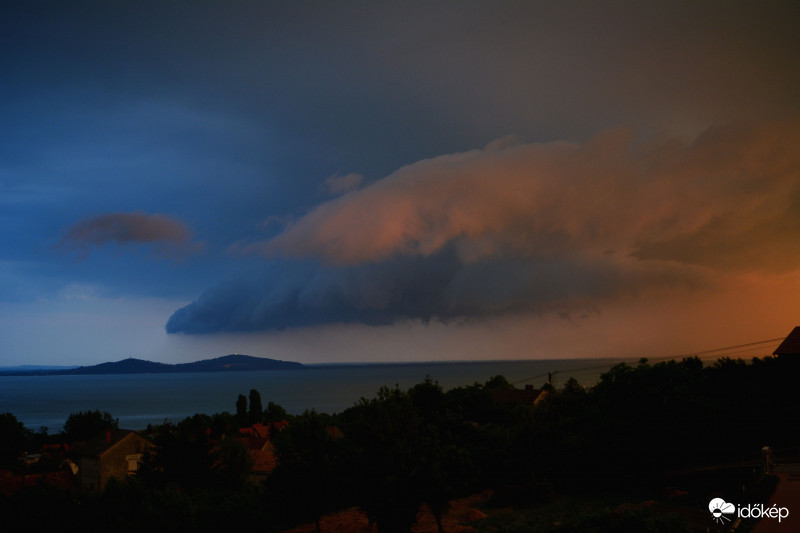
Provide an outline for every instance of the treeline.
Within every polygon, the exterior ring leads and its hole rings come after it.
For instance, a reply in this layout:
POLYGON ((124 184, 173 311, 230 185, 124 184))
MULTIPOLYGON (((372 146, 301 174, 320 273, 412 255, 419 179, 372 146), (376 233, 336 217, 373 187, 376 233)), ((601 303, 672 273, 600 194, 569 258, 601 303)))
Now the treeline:
POLYGON ((649 365, 643 358, 636 366, 619 364, 603 375, 596 387, 586 390, 570 379, 560 391, 534 411, 535 467, 538 473, 563 484, 572 479, 599 479, 622 485, 662 483, 665 473, 692 466, 715 465, 759 458, 762 447, 795 448, 800 444, 800 404, 797 385, 800 374, 800 361, 784 357, 753 358, 749 364, 740 359, 723 358, 708 367, 695 357, 649 365))
MULTIPOLYGON (((558 390, 546 385, 535 404, 510 402, 512 387, 501 375, 483 383, 445 391, 430 378, 406 390, 388 387, 337 415, 309 411, 293 417, 273 402, 263 409, 258 391, 238 397, 235 414, 195 415, 175 425, 167 424, 147 430, 157 447, 147 455, 137 476, 109 485, 103 494, 64 493, 43 488, 2 498, 2 516, 30 511, 35 505, 59 509, 83 530, 191 529, 201 531, 257 526, 264 531, 277 531, 301 523, 317 521, 326 513, 353 506, 361 508, 380 532, 408 532, 424 503, 440 521, 452 499, 490 488, 507 503, 531 505, 553 494, 596 494, 605 491, 662 488, 676 470, 759 458, 763 445, 779 448, 800 446, 800 404, 796 397, 797 362, 787 358, 752 359, 751 363, 725 358, 705 368, 699 359, 614 366, 593 388, 585 388, 572 378, 558 390), (288 426, 272 435, 278 461, 275 469, 261 485, 246 481, 250 464, 245 448, 234 439, 239 427, 286 418, 288 426)), ((581 529, 567 520, 544 531, 571 531, 581 529)), ((650 522, 640 524, 639 531, 662 531, 650 522)))
MULTIPOLYGON (((119 427, 119 422, 108 412, 96 410, 90 410, 69 414, 60 433, 50 434, 47 428, 41 428, 37 432, 28 428, 11 413, 0 413, 0 468, 18 470, 21 466, 21 458, 26 453, 33 453, 39 451, 47 444, 84 442, 107 429, 115 429, 119 427)), ((45 460, 45 464, 39 464, 37 469, 51 468, 55 465, 45 460)))

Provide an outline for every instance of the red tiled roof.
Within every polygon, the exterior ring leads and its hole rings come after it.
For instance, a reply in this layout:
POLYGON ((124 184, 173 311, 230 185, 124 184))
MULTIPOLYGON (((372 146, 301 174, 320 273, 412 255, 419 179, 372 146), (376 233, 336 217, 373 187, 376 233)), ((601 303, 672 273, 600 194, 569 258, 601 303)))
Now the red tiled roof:
POLYGON ((260 450, 264 449, 269 442, 269 440, 264 438, 252 437, 240 437, 235 438, 240 442, 249 450, 260 450))
POLYGON ((252 472, 257 473, 269 473, 275 468, 277 460, 275 455, 272 451, 266 450, 247 450, 253 462, 252 472))
POLYGON ((796 354, 800 355, 800 326, 794 328, 776 349, 773 353, 775 355, 792 355, 796 354))
POLYGON ((47 485, 64 489, 77 489, 77 483, 76 478, 70 471, 59 471, 35 474, 22 475, 18 475, 6 470, 0 470, 0 493, 7 495, 13 494, 24 487, 34 487, 43 483, 47 485))
POLYGON ((98 457, 102 455, 112 447, 124 439, 137 433, 132 430, 114 429, 108 430, 97 435, 84 443, 74 443, 72 447, 72 452, 78 455, 98 457))
POLYGON ((249 427, 240 428, 239 431, 240 434, 247 437, 252 437, 264 439, 268 439, 270 436, 270 427, 260 423, 256 423, 249 427))
POLYGON ((68 451, 71 445, 67 443, 51 443, 49 444, 43 444, 42 447, 43 450, 55 450, 59 451, 62 449, 68 451))
POLYGON ((341 430, 341 429, 336 426, 326 426, 326 430, 329 436, 333 439, 338 439, 343 438, 343 434, 341 430))
POLYGON ((68 443, 52 443, 50 444, 44 444, 41 449, 42 453, 52 457, 53 456, 63 456, 70 451, 71 447, 68 443))
POLYGON ((270 435, 270 430, 269 426, 259 423, 253 424, 252 428, 256 434, 257 437, 261 438, 268 439, 270 435))

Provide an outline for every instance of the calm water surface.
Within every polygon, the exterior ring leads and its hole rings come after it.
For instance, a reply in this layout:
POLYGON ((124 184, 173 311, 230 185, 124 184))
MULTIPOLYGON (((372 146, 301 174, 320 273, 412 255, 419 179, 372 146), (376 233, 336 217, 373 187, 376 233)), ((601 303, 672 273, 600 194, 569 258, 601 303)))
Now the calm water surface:
POLYGON ((59 432, 70 413, 97 409, 108 412, 120 420, 120 427, 128 429, 144 429, 149 423, 177 422, 196 413, 235 412, 235 404, 239 394, 247 395, 252 388, 259 390, 264 407, 270 400, 279 404, 291 414, 299 414, 308 409, 331 413, 340 412, 357 403, 361 397, 374 398, 380 387, 397 385, 406 390, 429 376, 439 382, 445 390, 488 380, 491 376, 502 375, 519 387, 529 384, 539 387, 546 382, 548 372, 554 372, 554 380, 557 387, 571 376, 586 384, 593 384, 603 372, 621 360, 539 360, 527 361, 448 363, 426 363, 399 365, 311 365, 301 370, 249 372, 70 376, 0 376, 0 412, 10 412, 31 429, 47 427, 51 433, 59 432))

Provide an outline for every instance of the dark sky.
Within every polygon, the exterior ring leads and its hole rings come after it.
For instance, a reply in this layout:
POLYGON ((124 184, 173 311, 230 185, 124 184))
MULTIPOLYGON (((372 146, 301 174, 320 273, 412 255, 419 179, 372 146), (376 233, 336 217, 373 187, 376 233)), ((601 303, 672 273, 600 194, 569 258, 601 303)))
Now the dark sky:
POLYGON ((800 6, 796 1, 623 2, 4 2, 0 12, 0 364, 87 364, 133 356, 170 363, 238 352, 307 362, 670 355, 782 336, 800 321, 800 151, 800 6))

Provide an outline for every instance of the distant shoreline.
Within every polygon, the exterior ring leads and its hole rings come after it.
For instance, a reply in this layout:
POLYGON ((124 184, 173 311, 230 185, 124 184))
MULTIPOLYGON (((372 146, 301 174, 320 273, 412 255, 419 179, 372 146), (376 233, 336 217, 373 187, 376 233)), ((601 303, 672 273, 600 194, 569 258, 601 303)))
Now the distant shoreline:
POLYGON ((191 367, 198 364, 213 362, 224 358, 219 358, 191 363, 170 364, 130 359, 123 360, 115 363, 105 363, 88 366, 68 366, 24 365, 9 367, 0 367, 0 376, 8 377, 19 376, 42 376, 152 374, 207 373, 299 369, 393 367, 474 365, 484 365, 541 362, 584 362, 588 364, 612 361, 621 362, 636 362, 639 358, 615 358, 611 357, 593 358, 570 358, 471 360, 392 361, 301 363, 263 358, 253 357, 251 358, 280 364, 251 367, 244 366, 237 368, 215 368, 211 366, 205 369, 191 367), (134 369, 106 368, 110 365, 121 365, 128 361, 153 365, 145 368, 141 365, 134 369))
POLYGON ((225 356, 188 363, 172 364, 161 363, 132 358, 125 359, 115 362, 102 363, 97 365, 73 367, 54 367, 33 368, 25 366, 10 370, 0 368, 0 376, 106 375, 145 374, 166 374, 206 372, 210 373, 276 370, 300 370, 306 368, 302 363, 256 357, 240 354, 232 354, 225 356))
POLYGON ((572 357, 570 358, 549 358, 509 359, 465 360, 439 360, 417 361, 396 361, 382 362, 378 361, 368 362, 342 362, 320 363, 304 363, 304 367, 314 368, 347 367, 398 366, 448 365, 479 364, 484 364, 489 365, 494 364, 544 362, 575 362, 584 361, 588 363, 597 362, 617 361, 622 362, 636 362, 641 358, 625 358, 609 357, 587 358, 572 357))

